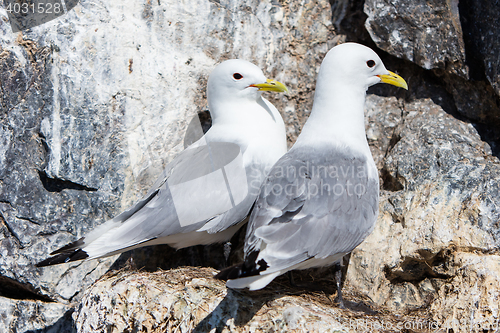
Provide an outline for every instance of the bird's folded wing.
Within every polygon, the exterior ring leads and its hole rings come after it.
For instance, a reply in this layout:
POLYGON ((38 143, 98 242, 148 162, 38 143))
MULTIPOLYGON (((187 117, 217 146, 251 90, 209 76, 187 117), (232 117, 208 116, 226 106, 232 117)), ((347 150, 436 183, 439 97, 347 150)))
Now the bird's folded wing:
POLYGON ((256 251, 265 251, 265 257, 270 268, 266 272, 271 273, 313 257, 321 259, 339 253, 349 252, 362 242, 373 228, 378 213, 378 178, 370 178, 368 158, 360 154, 335 150, 327 151, 304 149, 293 149, 276 163, 262 188, 249 222, 245 250, 246 254, 256 251))
MULTIPOLYGON (((185 233, 199 229, 207 222, 214 219, 221 219, 228 212, 234 219, 232 225, 241 221, 248 213, 250 207, 246 207, 244 212, 240 207, 233 206, 228 193, 228 187, 221 170, 227 162, 220 159, 229 159, 237 155, 237 151, 223 157, 215 153, 217 149, 229 149, 225 143, 223 147, 203 146, 185 150, 172 161, 155 183, 153 187, 144 197, 122 213, 98 227, 81 239, 58 250, 54 254, 68 251, 84 247, 91 257, 97 257, 158 238, 180 233, 185 233)), ((229 148, 238 149, 235 144, 229 148)))

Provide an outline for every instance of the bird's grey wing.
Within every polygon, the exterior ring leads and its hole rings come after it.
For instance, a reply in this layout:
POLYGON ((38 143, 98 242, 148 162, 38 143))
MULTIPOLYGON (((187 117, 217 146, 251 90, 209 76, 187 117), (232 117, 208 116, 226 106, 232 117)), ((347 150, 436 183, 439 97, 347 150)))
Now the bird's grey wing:
POLYGON ((365 239, 374 227, 378 210, 378 177, 371 177, 368 169, 372 167, 366 156, 358 154, 353 157, 351 152, 334 150, 326 151, 310 149, 293 149, 276 163, 262 188, 249 222, 245 247, 246 254, 265 249, 267 263, 271 268, 265 272, 277 271, 313 257, 323 258, 340 253, 350 252, 365 239))
MULTIPOLYGON (((78 248, 85 248, 91 257, 101 256, 105 254, 129 247, 157 238, 179 233, 185 233, 196 230, 210 220, 219 218, 234 208, 228 193, 228 183, 224 179, 222 169, 226 170, 228 165, 240 155, 239 145, 228 143, 209 143, 211 144, 185 150, 172 161, 145 197, 137 202, 131 207, 111 220, 98 227, 86 236, 78 241, 60 249, 53 253, 59 253, 78 248)), ((246 216, 250 207, 244 213, 240 207, 242 218, 234 221, 234 225, 246 216)), ((234 195, 242 197, 241 192, 234 195)))
POLYGON ((108 231, 122 224, 139 211, 154 198, 158 196, 161 187, 167 180, 170 174, 177 164, 183 163, 182 161, 194 159, 199 151, 187 149, 183 151, 170 163, 166 167, 157 179, 149 191, 139 200, 118 215, 97 227, 85 236, 54 251, 49 255, 53 255, 70 251, 80 248, 84 245, 91 243, 108 231))

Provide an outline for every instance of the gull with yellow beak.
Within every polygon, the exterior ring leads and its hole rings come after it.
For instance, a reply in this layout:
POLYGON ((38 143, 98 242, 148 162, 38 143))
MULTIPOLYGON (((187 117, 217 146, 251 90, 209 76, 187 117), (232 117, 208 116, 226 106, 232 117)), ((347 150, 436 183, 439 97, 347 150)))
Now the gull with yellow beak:
MULTIPOLYGON (((379 198, 379 181, 378 172, 370 151, 365 133, 364 112, 365 95, 369 86, 382 82, 407 89, 407 84, 400 76, 388 71, 376 53, 368 47, 353 43, 346 43, 335 47, 327 53, 319 71, 311 114, 295 144, 273 167, 264 183, 249 220, 245 242, 245 262, 222 271, 216 277, 226 280, 229 288, 247 288, 257 290, 265 287, 276 277, 291 270, 334 265, 359 245, 373 230, 377 219, 379 198)), ((339 301, 343 306, 340 290, 341 272, 339 268, 336 275, 339 301)))
POLYGON ((288 92, 286 86, 279 82, 267 79, 258 67, 244 60, 235 59, 223 62, 212 71, 207 84, 207 97, 213 125, 203 137, 188 147, 169 164, 153 186, 143 198, 119 215, 104 223, 82 238, 51 253, 51 257, 36 265, 45 266, 84 259, 90 259, 108 256, 136 248, 156 244, 168 244, 177 249, 202 244, 208 244, 228 241, 244 222, 258 195, 260 187, 268 172, 274 164, 286 151, 286 135, 282 117, 273 105, 261 96, 263 91, 288 92))

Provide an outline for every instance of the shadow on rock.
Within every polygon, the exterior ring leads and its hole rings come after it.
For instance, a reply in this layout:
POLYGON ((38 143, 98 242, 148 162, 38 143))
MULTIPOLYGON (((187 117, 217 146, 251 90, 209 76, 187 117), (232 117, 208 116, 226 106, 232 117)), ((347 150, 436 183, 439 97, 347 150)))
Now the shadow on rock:
POLYGON ((26 333, 77 333, 76 327, 72 316, 75 310, 71 309, 66 312, 59 320, 52 325, 48 327, 42 329, 26 331, 26 333))
MULTIPOLYGON (((216 308, 197 324, 193 332, 205 332, 212 331, 215 327, 215 332, 222 332, 224 328, 237 329, 243 327, 258 327, 265 330, 278 329, 270 324, 290 329, 294 327, 293 321, 297 321, 309 324, 324 321, 325 326, 331 319, 337 320, 339 324, 360 315, 367 315, 372 316, 380 314, 370 306, 370 302, 348 293, 349 300, 344 299, 345 309, 340 309, 337 302, 333 301, 336 294, 336 289, 334 277, 336 271, 332 268, 320 268, 293 272, 293 281, 286 275, 279 276, 268 286, 262 290, 254 291, 228 289, 226 295, 216 308), (328 309, 324 318, 321 310, 316 313, 317 309, 311 309, 310 304, 315 304, 321 309, 328 309), (337 315, 332 317, 332 313, 337 315)), ((323 330, 319 327, 318 332, 323 330)))
POLYGON ((154 272, 159 269, 166 270, 185 266, 198 267, 210 267, 219 270, 242 261, 243 255, 243 248, 246 229, 246 225, 239 229, 230 241, 230 253, 228 262, 223 254, 227 249, 225 244, 199 245, 177 250, 167 245, 158 245, 145 247, 125 252, 118 258, 110 268, 108 272, 118 270, 126 266, 130 268, 150 272, 154 272), (131 268, 130 263, 133 263, 131 268))
POLYGON ((280 296, 278 295, 269 293, 253 295, 251 292, 239 291, 228 289, 226 297, 219 303, 217 307, 200 322, 198 324, 193 331, 199 333, 211 331, 216 327, 216 332, 221 332, 225 327, 230 326, 243 327, 253 319, 255 315, 262 307, 267 302, 280 296))

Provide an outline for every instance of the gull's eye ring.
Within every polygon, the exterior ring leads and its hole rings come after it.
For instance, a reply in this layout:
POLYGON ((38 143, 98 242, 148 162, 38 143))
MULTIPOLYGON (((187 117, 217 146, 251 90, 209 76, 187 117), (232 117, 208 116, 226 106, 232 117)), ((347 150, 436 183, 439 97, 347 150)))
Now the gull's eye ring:
POLYGON ((374 60, 368 60, 366 63, 369 68, 373 68, 375 65, 376 64, 374 60))
POLYGON ((237 80, 240 80, 244 77, 239 73, 234 73, 233 76, 233 78, 237 80))

